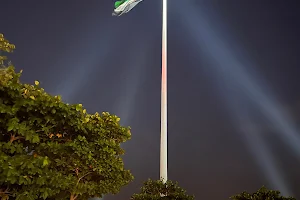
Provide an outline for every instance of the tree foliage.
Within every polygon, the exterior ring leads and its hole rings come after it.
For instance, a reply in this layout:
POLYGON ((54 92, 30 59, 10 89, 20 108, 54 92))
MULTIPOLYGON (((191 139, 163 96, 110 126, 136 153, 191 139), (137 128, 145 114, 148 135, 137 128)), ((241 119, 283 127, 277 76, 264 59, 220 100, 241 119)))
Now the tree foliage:
POLYGON ((242 192, 242 193, 231 197, 232 200, 296 200, 295 198, 291 197, 285 197, 281 196, 279 191, 272 190, 268 190, 267 188, 263 186, 262 188, 261 188, 256 192, 252 194, 251 194, 247 192, 242 192))
POLYGON ((141 192, 138 194, 134 194, 131 198, 131 200, 194 200, 194 196, 187 195, 185 190, 179 187, 177 182, 173 183, 173 182, 169 180, 164 183, 163 181, 159 180, 154 181, 149 179, 150 180, 146 181, 141 189, 141 192))
POLYGON ((1 54, 6 52, 7 53, 8 53, 12 52, 15 48, 15 45, 11 44, 10 44, 8 40, 4 38, 4 35, 0 33, 0 65, 1 67, 4 63, 4 61, 8 58, 5 56, 1 54))
MULTIPOLYGON (((33 200, 37 199, 62 200, 68 199, 73 200, 85 200, 91 197, 100 197, 105 194, 118 193, 121 187, 128 184, 133 178, 130 172, 125 169, 121 155, 125 153, 120 144, 131 138, 130 128, 120 126, 118 117, 105 112, 101 114, 88 114, 81 104, 70 105, 63 102, 60 96, 53 96, 47 93, 39 85, 37 80, 33 85, 21 84, 20 79, 21 73, 16 73, 13 66, 9 66, 0 70, 0 197, 4 200, 33 200)), ((1 51, 8 50, 1 42, 1 51)))

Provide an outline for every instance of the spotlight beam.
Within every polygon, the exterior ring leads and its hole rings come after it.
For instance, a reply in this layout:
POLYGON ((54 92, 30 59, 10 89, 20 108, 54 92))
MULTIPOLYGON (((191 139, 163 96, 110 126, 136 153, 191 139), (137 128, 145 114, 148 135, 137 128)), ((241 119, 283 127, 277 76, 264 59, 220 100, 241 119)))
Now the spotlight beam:
MULTIPOLYGON (((277 168, 271 152, 265 147, 266 145, 260 136, 256 127, 248 116, 251 112, 244 108, 250 105, 244 103, 253 101, 258 108, 262 111, 266 118, 285 134, 281 134, 285 140, 287 139, 291 147, 295 148, 296 152, 300 154, 300 150, 299 145, 297 133, 288 119, 283 114, 278 103, 273 99, 266 95, 264 91, 254 78, 247 71, 246 67, 250 62, 248 59, 241 63, 241 58, 237 56, 237 52, 232 51, 222 38, 220 34, 225 35, 228 33, 213 28, 207 16, 203 15, 204 11, 197 10, 187 2, 181 3, 179 11, 185 10, 189 12, 183 13, 184 23, 191 35, 195 44, 199 46, 203 53, 207 55, 210 61, 213 65, 205 69, 205 71, 210 71, 219 77, 214 80, 222 84, 220 88, 225 100, 230 108, 229 112, 232 116, 234 120, 242 131, 247 143, 263 169, 269 181, 284 193, 290 195, 292 194, 283 175, 277 168), (241 97, 247 97, 245 102, 241 97)), ((230 44, 235 44, 233 39, 230 44)))

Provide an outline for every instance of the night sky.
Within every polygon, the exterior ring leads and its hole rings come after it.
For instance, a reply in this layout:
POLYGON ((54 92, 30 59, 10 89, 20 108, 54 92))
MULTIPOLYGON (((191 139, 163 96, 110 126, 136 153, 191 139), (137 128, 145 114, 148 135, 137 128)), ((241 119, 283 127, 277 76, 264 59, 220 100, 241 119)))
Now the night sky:
MULTIPOLYGON (((169 178, 176 181, 198 200, 202 199, 219 200, 244 191, 254 192, 263 185, 300 199, 300 119, 300 85, 299 81, 300 69, 300 0, 169 0, 168 69, 168 90, 169 178)), ((121 124, 132 127, 132 139, 124 144, 126 152, 124 159, 126 168, 131 170, 136 179, 116 196, 106 196, 105 199, 128 199, 134 192, 138 192, 143 181, 149 178, 159 179, 160 109, 161 35, 161 0, 145 0, 129 13, 121 17, 112 17, 113 0, 54 0, 50 1, 30 0, 0 0, 0 30, 8 40, 16 45, 16 51, 10 57, 17 70, 23 69, 23 82, 31 83, 35 80, 39 80, 43 88, 51 94, 60 94, 65 101, 71 103, 82 103, 90 113, 106 111, 121 117, 121 124)))

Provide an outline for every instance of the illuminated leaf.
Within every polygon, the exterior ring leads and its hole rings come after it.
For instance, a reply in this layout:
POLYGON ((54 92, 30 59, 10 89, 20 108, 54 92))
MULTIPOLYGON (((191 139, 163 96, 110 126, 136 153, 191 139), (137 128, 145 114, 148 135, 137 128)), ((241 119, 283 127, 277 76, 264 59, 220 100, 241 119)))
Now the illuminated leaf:
POLYGON ((34 143, 38 143, 40 140, 38 135, 34 135, 32 139, 33 144, 34 143))
POLYGON ((49 163, 47 159, 46 157, 43 161, 43 166, 45 166, 49 164, 49 163))

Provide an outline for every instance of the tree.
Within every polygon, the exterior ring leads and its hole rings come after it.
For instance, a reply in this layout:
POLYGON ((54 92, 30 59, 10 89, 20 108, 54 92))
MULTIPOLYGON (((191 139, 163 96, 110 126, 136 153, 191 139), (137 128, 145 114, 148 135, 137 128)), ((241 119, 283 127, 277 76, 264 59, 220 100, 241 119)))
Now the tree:
POLYGON ((164 200, 162 199, 169 200, 194 200, 194 196, 187 195, 185 190, 179 187, 177 182, 173 183, 173 182, 169 180, 164 183, 163 181, 159 180, 155 181, 149 179, 148 181, 144 182, 144 184, 139 194, 134 194, 131 198, 131 200, 164 200))
POLYGON ((60 96, 53 96, 47 93, 39 86, 39 82, 35 81, 33 85, 20 83, 20 77, 22 72, 16 73, 13 66, 8 66, 0 70, 0 197, 4 200, 34 200, 38 199, 61 200, 85 200, 91 197, 100 197, 105 194, 118 193, 121 187, 127 185, 133 178, 130 172, 125 169, 121 155, 125 153, 120 144, 131 138, 130 128, 120 126, 118 117, 105 112, 101 114, 88 114, 81 104, 70 105, 63 102, 60 96))
POLYGON ((295 198, 291 197, 285 197, 281 196, 279 191, 269 190, 265 187, 264 186, 261 188, 256 192, 252 194, 246 192, 242 192, 242 193, 231 197, 232 200, 296 200, 295 198))
POLYGON ((9 43, 9 41, 5 39, 3 34, 0 33, 0 65, 1 67, 4 63, 4 62, 7 58, 7 57, 2 55, 2 53, 7 52, 5 53, 9 53, 11 52, 15 49, 15 45, 9 43))

